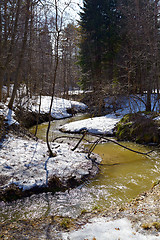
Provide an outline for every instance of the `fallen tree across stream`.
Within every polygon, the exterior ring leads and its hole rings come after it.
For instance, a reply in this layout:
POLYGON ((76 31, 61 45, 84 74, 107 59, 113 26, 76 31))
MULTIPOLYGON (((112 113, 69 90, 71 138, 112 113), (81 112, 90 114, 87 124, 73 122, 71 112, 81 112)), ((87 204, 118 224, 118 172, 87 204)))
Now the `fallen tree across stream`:
POLYGON ((153 152, 153 150, 146 152, 142 152, 132 149, 121 144, 115 140, 114 140, 103 135, 92 133, 90 133, 85 130, 83 130, 82 135, 82 137, 77 137, 65 136, 61 136, 54 139, 53 138, 53 142, 57 140, 57 139, 64 138, 68 138, 75 139, 79 140, 75 146, 72 150, 72 151, 76 150, 82 141, 84 140, 90 144, 92 144, 88 151, 88 158, 92 159, 91 158, 91 155, 94 150, 96 146, 102 142, 111 142, 123 148, 138 154, 149 156, 149 154, 153 152), (85 138, 86 135, 90 135, 97 138, 96 139, 96 140, 92 142, 91 142, 86 139, 85 138))

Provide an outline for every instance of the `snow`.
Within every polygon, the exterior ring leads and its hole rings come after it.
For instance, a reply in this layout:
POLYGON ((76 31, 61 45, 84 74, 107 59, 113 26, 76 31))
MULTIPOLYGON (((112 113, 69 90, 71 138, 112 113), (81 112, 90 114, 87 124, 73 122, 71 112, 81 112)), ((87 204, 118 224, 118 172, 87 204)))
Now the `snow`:
MULTIPOLYGON (((87 108, 88 107, 84 104, 80 102, 67 100, 66 99, 54 97, 53 102, 51 114, 52 117, 56 119, 60 119, 65 118, 73 116, 67 112, 67 109, 73 108, 74 110, 78 112, 81 111, 85 111, 87 108)), ((7 105, 9 101, 9 99, 6 100, 8 101, 4 104, 0 103, 0 115, 3 115, 5 118, 6 123, 9 125, 15 124, 19 124, 15 119, 15 114, 13 110, 9 109, 8 109, 7 105)), ((22 99, 22 101, 20 105, 24 107, 24 108, 34 112, 39 112, 39 106, 40 98, 35 96, 33 96, 28 102, 28 99, 26 97, 22 99)), ((50 96, 42 96, 41 101, 41 106, 40 113, 43 114, 49 113, 51 98, 50 96)))
POLYGON ((110 221, 104 218, 93 218, 91 222, 83 226, 81 229, 67 233, 63 233, 62 235, 62 239, 65 240, 85 240, 83 239, 91 240, 95 239, 100 240, 116 240, 121 239, 126 240, 130 239, 143 240, 159 240, 160 236, 145 235, 141 233, 136 232, 132 227, 131 223, 127 218, 123 218, 115 220, 110 220, 110 221))
POLYGON ((15 115, 14 111, 10 109, 8 109, 8 114, 6 116, 7 120, 7 124, 9 125, 16 124, 20 124, 14 119, 15 115))
MULTIPOLYGON (((42 141, 36 141, 24 139, 20 137, 16 137, 11 135, 1 147, 0 156, 0 163, 1 161, 0 170, 2 176, 7 177, 6 184, 0 187, 3 189, 12 183, 15 184, 24 191, 36 187, 46 187, 50 179, 55 176, 59 178, 63 185, 65 185, 68 179, 73 178, 77 180, 77 181, 89 174, 92 167, 92 162, 87 158, 85 153, 71 150, 72 146, 65 143, 56 143, 52 144, 52 148, 57 154, 57 156, 49 159, 46 144, 42 141)), ((145 240, 155 240, 160 239, 160 236, 144 235, 135 231, 132 227, 131 222, 126 218, 114 220, 110 220, 103 218, 95 218, 89 223, 85 225, 79 230, 62 234, 62 239, 67 240, 67 239, 74 240, 82 240, 86 239, 91 240, 95 239, 108 240, 116 240, 121 239, 126 240, 130 239, 145 240)), ((89 132, 101 134, 112 134, 115 124, 120 120, 122 116, 130 111, 130 106, 127 101, 122 103, 122 109, 119 109, 116 113, 100 117, 91 118, 67 124, 61 127, 63 130, 73 132, 79 132, 82 128, 86 128, 89 132)), ((79 110, 83 110, 86 109, 86 105, 75 101, 71 101, 55 97, 54 100, 52 110, 52 117, 59 119, 62 118, 72 116, 67 113, 67 109, 73 107, 79 110)), ((14 112, 10 110, 4 105, 0 110, 0 114, 4 114, 9 125, 15 123, 14 116, 14 112)), ((23 101, 24 106, 33 111, 38 112, 38 107, 39 100, 34 96, 29 103, 25 102, 25 98, 23 101)), ((41 114, 49 112, 50 103, 51 97, 46 96, 42 96, 41 114)), ((138 105, 136 101, 135 110, 139 109, 144 110, 144 104, 138 105)))
MULTIPOLYGON (((56 119, 66 118, 67 117, 71 117, 72 115, 68 113, 67 114, 67 109, 73 108, 78 111, 86 110, 87 108, 88 107, 84 104, 76 101, 67 100, 62 98, 54 97, 53 102, 51 113, 51 116, 56 119)), ((21 104, 24 108, 28 108, 30 111, 37 112, 39 111, 39 106, 40 98, 38 97, 31 97, 33 98, 28 101, 26 98, 23 99, 21 104)), ((45 114, 49 112, 51 97, 49 96, 42 96, 41 99, 41 105, 40 112, 41 114, 45 114)))
POLYGON ((116 115, 112 114, 113 115, 108 115, 100 117, 96 117, 83 120, 73 122, 63 125, 60 129, 65 132, 74 132, 78 133, 79 132, 83 129, 87 129, 88 132, 98 134, 105 134, 112 135, 113 133, 113 129, 118 122, 120 121, 121 117, 117 117, 116 115))
POLYGON ((160 116, 157 117, 153 119, 156 121, 160 121, 160 116))
POLYGON ((5 104, 0 103, 0 115, 3 115, 5 119, 5 122, 9 125, 15 124, 19 124, 15 119, 15 114, 13 110, 7 108, 9 107, 5 106, 7 105, 5 104))
MULTIPOLYGON (((26 190, 36 187, 40 187, 47 186, 49 180, 54 176, 58 177, 65 186, 67 179, 72 178, 79 180, 84 176, 88 175, 89 171, 92 167, 91 161, 86 158, 86 154, 75 151, 73 152, 68 144, 56 144, 52 146, 58 155, 54 158, 49 158, 48 156, 46 143, 40 141, 36 142, 32 140, 26 140, 19 137, 19 138, 12 136, 4 144, 1 149, 0 156, 1 165, 0 170, 3 175, 8 177, 7 185, 13 183, 20 187, 21 189, 26 190)), ((79 132, 83 129, 87 129, 89 132, 99 134, 113 134, 113 129, 122 116, 130 111, 129 104, 124 97, 122 104, 123 107, 116 112, 115 113, 100 117, 96 117, 69 123, 61 127, 62 131, 73 132, 79 132)), ((78 110, 83 110, 87 108, 85 104, 74 101, 71 101, 55 97, 53 102, 52 111, 52 116, 58 119, 71 116, 67 113, 67 109, 72 107, 78 110)), ((15 123, 14 116, 14 112, 8 109, 6 105, 1 104, 0 113, 4 115, 9 125, 15 123)), ((23 99, 22 103, 25 108, 29 107, 30 110, 37 112, 39 107, 39 98, 33 96, 29 104, 26 99, 23 99)), ((41 113, 47 113, 49 110, 51 97, 47 96, 42 96, 41 103, 41 113)))
MULTIPOLYGON (((116 112, 118 114, 123 115, 128 113, 133 112, 145 111, 146 109, 147 98, 147 94, 139 95, 141 94, 134 94, 136 95, 122 96, 119 97, 113 96, 106 98, 106 102, 105 107, 113 111, 114 113, 114 105, 115 105, 117 109, 117 105, 119 108, 116 112)), ((153 94, 151 94, 151 107, 152 111, 159 111, 159 102, 157 98, 157 95, 153 94)))
POLYGON ((12 136, 3 145, 0 152, 0 163, 1 161, 0 170, 1 174, 9 179, 6 185, 15 184, 24 191, 36 187, 46 187, 48 183, 49 179, 55 176, 59 178, 61 182, 65 185, 67 180, 72 177, 77 180, 80 180, 84 175, 88 175, 90 170, 87 170, 92 168, 92 164, 91 160, 87 159, 85 153, 74 151, 71 150, 71 146, 65 143, 61 144, 55 143, 57 144, 52 145, 52 149, 57 153, 57 156, 53 158, 49 158, 48 156, 46 143, 40 141, 26 140, 21 138, 17 138, 12 136))
MULTIPOLYGON (((77 133, 81 131, 82 129, 86 129, 88 132, 98 134, 111 135, 113 134, 113 130, 115 126, 120 120, 124 115, 132 112, 145 111, 145 107, 146 95, 142 96, 138 95, 131 95, 129 98, 125 96, 117 99, 117 103, 111 96, 109 99, 106 99, 106 108, 110 108, 113 112, 104 116, 100 117, 89 118, 84 120, 73 122, 64 125, 59 129, 65 132, 69 132, 73 133, 73 132, 77 133), (115 102, 115 105, 119 103, 119 107, 117 111, 113 111, 111 102, 115 102)), ((155 101, 155 97, 153 93, 151 97, 152 105, 152 109, 156 100, 155 101)), ((159 107, 158 106, 158 101, 156 105, 155 103, 155 108, 159 107)), ((160 117, 158 117, 154 120, 159 120, 160 118, 160 117)))

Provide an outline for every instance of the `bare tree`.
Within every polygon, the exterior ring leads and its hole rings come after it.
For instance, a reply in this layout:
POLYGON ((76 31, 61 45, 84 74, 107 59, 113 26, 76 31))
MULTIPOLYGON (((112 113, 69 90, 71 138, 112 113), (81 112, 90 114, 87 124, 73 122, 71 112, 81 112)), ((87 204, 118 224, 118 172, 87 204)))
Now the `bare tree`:
POLYGON ((145 94, 146 96, 145 106, 147 111, 151 111, 151 94, 153 89, 158 88, 159 64, 159 54, 158 45, 160 40, 159 37, 159 30, 158 21, 159 23, 158 7, 159 1, 140 1, 138 0, 132 1, 124 1, 120 6, 120 10, 124 19, 124 26, 122 30, 122 39, 124 39, 122 45, 122 49, 120 53, 119 60, 122 61, 118 63, 121 69, 121 77, 122 83, 128 90, 129 93, 140 94, 145 94))
POLYGON ((49 156, 52 157, 56 155, 57 154, 53 153, 49 143, 49 134, 51 119, 51 115, 53 103, 55 92, 55 87, 57 75, 58 66, 59 62, 59 47, 61 34, 63 25, 64 15, 65 12, 68 7, 69 7, 70 3, 65 4, 64 7, 59 8, 59 4, 58 6, 59 1, 55 0, 54 1, 54 7, 55 11, 54 22, 55 26, 54 31, 54 68, 52 86, 52 91, 50 107, 49 112, 49 119, 48 126, 46 134, 46 139, 47 145, 49 152, 49 156))
POLYGON ((15 50, 16 38, 17 38, 16 33, 17 35, 18 22, 20 14, 20 10, 21 0, 17 0, 17 3, 15 0, 11 3, 10 1, 6 1, 2 0, 4 1, 0 1, 0 102, 2 99, 2 90, 4 77, 6 72, 13 57, 13 51, 15 50), (6 11, 8 11, 8 17, 7 19, 6 11), (3 15, 3 19, 2 21, 2 17, 3 15))
POLYGON ((31 0, 26 0, 25 3, 26 4, 25 19, 24 36, 23 35, 22 45, 18 61, 18 64, 16 70, 14 85, 11 98, 9 103, 8 106, 11 110, 13 107, 14 98, 15 98, 18 87, 19 81, 19 74, 22 64, 23 59, 25 52, 26 45, 27 43, 28 27, 29 20, 30 16, 30 12, 31 0))

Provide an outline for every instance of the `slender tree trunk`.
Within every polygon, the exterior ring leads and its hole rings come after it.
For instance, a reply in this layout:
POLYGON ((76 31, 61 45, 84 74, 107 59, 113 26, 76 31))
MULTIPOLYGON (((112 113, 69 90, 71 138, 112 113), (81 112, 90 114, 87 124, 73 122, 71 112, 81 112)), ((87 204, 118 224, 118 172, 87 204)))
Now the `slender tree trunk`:
POLYGON ((2 100, 2 94, 3 80, 4 72, 1 68, 0 71, 0 103, 2 100))
MULTIPOLYGON (((2 10, 2 3, 0 0, 0 56, 2 53, 2 14, 1 16, 2 10)), ((2 67, 3 69, 2 64, 2 60, 0 57, 0 103, 2 99, 2 94, 3 80, 3 72, 2 67)))
POLYGON ((9 97, 10 89, 10 71, 8 71, 7 80, 7 97, 6 95, 7 99, 9 97))
POLYGON ((149 90, 151 89, 147 90, 147 98, 146 111, 150 112, 151 110, 151 90, 149 90))
POLYGON ((49 152, 49 156, 52 157, 56 156, 56 153, 53 153, 50 146, 49 141, 49 133, 51 121, 51 114, 54 97, 55 91, 55 86, 57 74, 58 65, 59 61, 59 45, 60 35, 62 24, 62 17, 61 20, 61 24, 59 29, 58 26, 58 11, 57 0, 55 0, 55 6, 56 14, 55 18, 56 30, 56 34, 55 38, 56 36, 55 43, 55 65, 53 79, 52 90, 52 94, 50 106, 49 113, 49 119, 48 126, 46 134, 46 139, 47 145, 49 152))
POLYGON ((50 106, 49 113, 49 119, 48 126, 46 134, 46 139, 47 145, 49 152, 49 156, 52 157, 56 156, 56 153, 53 153, 50 146, 49 141, 49 133, 51 121, 51 115, 53 103, 55 91, 55 86, 57 74, 58 64, 59 63, 58 58, 59 42, 59 36, 60 32, 58 30, 58 35, 56 41, 56 47, 55 62, 55 66, 53 79, 52 90, 52 94, 50 106))
MULTIPOLYGON (((12 31, 10 44, 9 47, 8 53, 4 64, 0 61, 0 102, 2 99, 2 93, 3 81, 5 72, 8 67, 9 64, 12 57, 12 53, 14 48, 15 41, 15 37, 17 32, 18 20, 19 20, 20 10, 21 0, 17 0, 16 11, 15 19, 14 23, 14 27, 12 24, 10 32, 11 31, 12 31)), ((1 50, 0 48, 0 54, 2 53, 2 41, 0 40, 1 41, 0 46, 1 50)), ((3 47, 7 47, 5 45, 9 43, 5 42, 4 46, 3 47)), ((2 33, 0 29, 0 38, 2 35, 2 33)), ((1 0, 0 3, 1 5, 1 0)), ((13 25, 13 20, 12 23, 13 25)), ((12 17, 13 19, 13 16, 12 17)), ((7 42, 7 39, 6 40, 7 42)))
POLYGON ((22 46, 18 62, 18 65, 16 70, 15 79, 14 85, 11 98, 9 103, 8 105, 9 109, 12 109, 13 108, 13 104, 16 94, 18 88, 19 74, 22 64, 22 61, 24 56, 27 40, 28 29, 28 25, 30 13, 29 14, 30 2, 32 0, 26 0, 26 13, 25 26, 24 35, 23 39, 22 46))
POLYGON ((41 93, 40 91, 39 102, 39 108, 38 112, 36 125, 35 134, 34 133, 35 137, 36 137, 38 129, 39 118, 40 114, 41 104, 41 93))

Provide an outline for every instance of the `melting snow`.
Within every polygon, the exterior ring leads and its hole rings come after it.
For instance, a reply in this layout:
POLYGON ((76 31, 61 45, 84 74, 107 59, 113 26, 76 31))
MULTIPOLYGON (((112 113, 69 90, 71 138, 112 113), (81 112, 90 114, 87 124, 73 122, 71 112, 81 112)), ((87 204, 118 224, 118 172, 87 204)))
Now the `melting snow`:
POLYGON ((118 122, 120 121, 121 117, 116 117, 116 115, 105 115, 107 116, 97 117, 91 118, 79 121, 72 122, 64 125, 61 128, 62 131, 67 132, 79 132, 83 129, 87 129, 89 131, 87 132, 98 134, 105 134, 112 135, 113 133, 113 129, 117 123, 118 122))
POLYGON ((8 108, 5 104, 0 103, 0 115, 3 115, 5 118, 5 120, 8 125, 17 124, 19 123, 13 118, 15 118, 15 114, 13 110, 9 109, 8 108))
POLYGON ((0 152, 0 163, 1 161, 0 170, 1 174, 9 179, 6 186, 9 184, 14 183, 25 191, 34 187, 40 187, 47 186, 48 180, 54 176, 58 177, 62 182, 65 185, 68 178, 72 177, 79 181, 84 175, 89 175, 89 169, 93 168, 91 160, 87 159, 85 153, 75 151, 73 152, 70 145, 64 143, 62 144, 57 144, 52 145, 52 149, 57 153, 57 156, 53 158, 49 158, 48 156, 46 143, 41 141, 25 140, 21 138, 10 137, 7 142, 4 143, 0 152))
POLYGON ((126 218, 119 219, 111 221, 106 221, 106 219, 104 218, 94 218, 96 219, 92 219, 92 223, 89 223, 84 226, 80 229, 76 231, 73 231, 69 233, 63 233, 62 235, 62 239, 65 240, 85 240, 83 239, 92 240, 94 239, 99 240, 121 240, 119 239, 126 240, 134 239, 137 240, 159 240, 160 236, 144 235, 135 231, 132 227, 131 222, 126 218))
MULTIPOLYGON (((67 100, 62 98, 54 97, 51 114, 53 118, 58 119, 69 117, 71 117, 71 114, 67 113, 67 109, 73 108, 78 111, 84 110, 88 107, 84 104, 76 101, 67 100)), ((38 97, 31 97, 33 98, 29 100, 29 102, 24 98, 22 102, 23 107, 27 108, 32 111, 34 112, 38 112, 39 110, 39 106, 40 98, 38 97)), ((41 104, 40 113, 44 114, 49 112, 51 97, 49 96, 42 96, 41 99, 41 104)))

